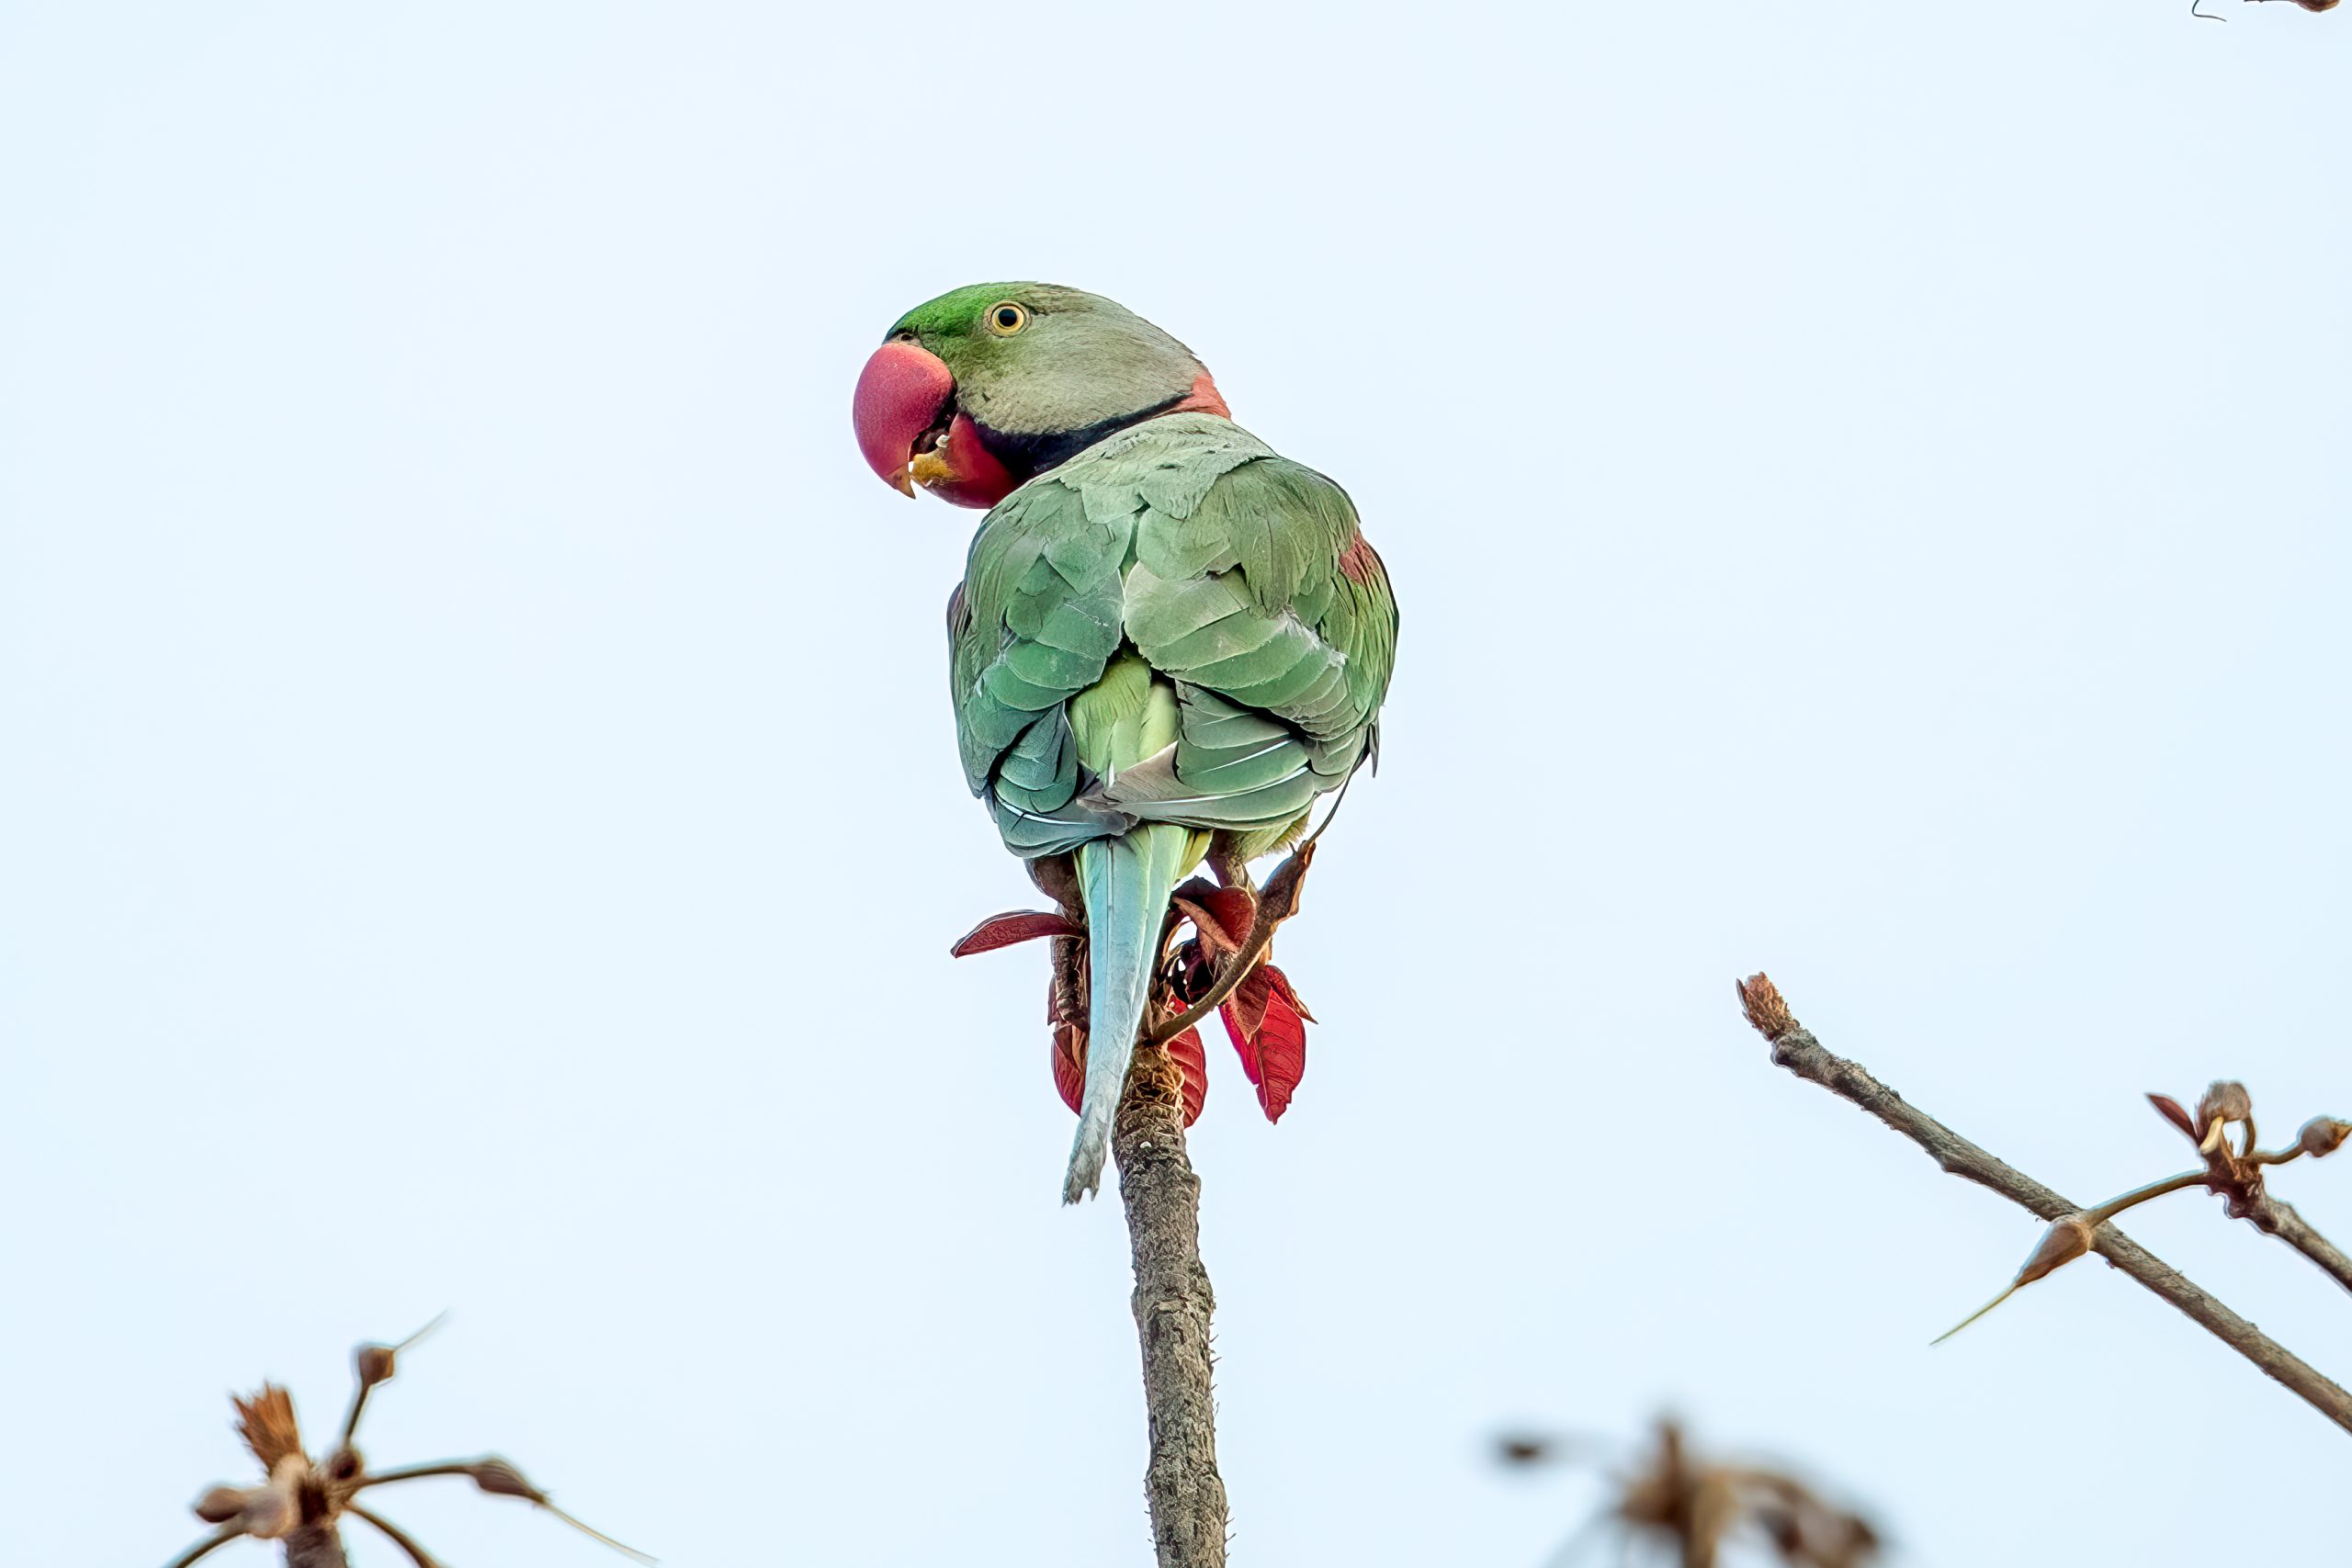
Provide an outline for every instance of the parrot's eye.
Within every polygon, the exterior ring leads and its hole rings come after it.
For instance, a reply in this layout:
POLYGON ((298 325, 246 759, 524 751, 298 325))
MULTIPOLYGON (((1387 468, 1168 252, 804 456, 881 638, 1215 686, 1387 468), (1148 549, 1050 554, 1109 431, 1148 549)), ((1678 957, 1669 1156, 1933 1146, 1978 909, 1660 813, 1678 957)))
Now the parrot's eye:
POLYGON ((998 335, 1010 336, 1021 332, 1029 323, 1030 314, 1025 308, 1016 302, 1003 301, 990 307, 985 318, 988 329, 998 335))

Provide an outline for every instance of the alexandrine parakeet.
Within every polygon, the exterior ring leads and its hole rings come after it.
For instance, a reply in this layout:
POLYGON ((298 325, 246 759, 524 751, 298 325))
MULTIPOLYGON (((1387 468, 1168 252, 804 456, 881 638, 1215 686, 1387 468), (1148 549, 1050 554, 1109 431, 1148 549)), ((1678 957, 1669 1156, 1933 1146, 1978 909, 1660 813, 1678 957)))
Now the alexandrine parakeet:
POLYGON ((987 508, 947 613, 954 716, 967 784, 990 811, 1006 848, 1026 859, 1069 856, 1084 909, 1090 977, 1084 1094, 1063 1195, 1069 1202, 1097 1189, 1111 1127, 1159 962, 1171 891, 1206 857, 1227 877, 1298 838, 1317 797, 1340 788, 1372 751, 1396 640, 1397 613, 1385 571, 1341 488, 1237 426, 1207 370, 1173 337, 1108 299, 1063 287, 1003 282, 962 288, 908 312, 890 328, 859 379, 853 414, 862 452, 879 476, 911 498, 918 485, 958 505, 987 508))

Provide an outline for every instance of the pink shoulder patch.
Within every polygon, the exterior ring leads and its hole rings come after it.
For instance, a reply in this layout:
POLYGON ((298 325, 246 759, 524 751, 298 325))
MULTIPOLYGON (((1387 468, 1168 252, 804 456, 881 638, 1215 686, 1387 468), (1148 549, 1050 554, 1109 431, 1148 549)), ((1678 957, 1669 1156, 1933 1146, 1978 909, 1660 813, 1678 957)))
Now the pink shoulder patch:
POLYGON ((1185 398, 1170 409, 1169 412, 1203 412, 1228 419, 1232 416, 1208 372, 1204 370, 1196 378, 1185 398))
POLYGON ((1374 579, 1385 576, 1385 571, 1377 555, 1359 529, 1340 554, 1337 566, 1343 576, 1359 585, 1368 585, 1374 579))

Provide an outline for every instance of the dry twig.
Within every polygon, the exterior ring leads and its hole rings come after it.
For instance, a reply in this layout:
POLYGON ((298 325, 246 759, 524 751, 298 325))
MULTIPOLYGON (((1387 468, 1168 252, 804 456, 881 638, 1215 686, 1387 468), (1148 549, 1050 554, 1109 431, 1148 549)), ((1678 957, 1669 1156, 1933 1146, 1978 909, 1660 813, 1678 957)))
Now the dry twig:
MULTIPOLYGON (((2352 1432, 2352 1395, 2111 1225, 2001 1161, 1912 1106, 1858 1064, 1830 1053, 1795 1020, 1770 978, 1760 973, 1737 986, 1747 1021, 1770 1043, 1773 1063, 1833 1091, 1918 1145, 1945 1171, 1982 1185, 2061 1228, 2085 1227, 2089 1248, 2179 1310, 2342 1428, 2352 1432)), ((2042 1258, 2039 1248, 2018 1280, 2042 1258)))
POLYGON ((355 1353, 356 1389, 337 1445, 316 1462, 305 1453, 291 1398, 284 1388, 267 1383, 252 1397, 234 1397, 240 1436, 266 1474, 256 1486, 215 1485, 193 1505, 195 1514, 216 1529, 171 1562, 167 1568, 187 1568, 220 1547, 242 1538, 282 1543, 286 1568, 348 1568, 339 1529, 344 1517, 355 1517, 384 1534, 420 1568, 437 1568, 431 1555, 406 1533, 357 1501, 358 1494, 371 1487, 429 1476, 463 1475, 487 1494, 522 1497, 594 1539, 646 1564, 655 1560, 592 1529, 559 1508, 510 1463, 493 1456, 370 1472, 354 1442, 360 1418, 374 1387, 393 1378, 399 1352, 417 1343, 440 1319, 398 1345, 364 1344, 355 1353))
MULTIPOLYGON (((1691 1452, 1679 1426, 1670 1419, 1658 1422, 1655 1450, 1637 1467, 1614 1478, 1611 1506, 1575 1535, 1552 1562, 1566 1568, 1598 1530, 1613 1525, 1625 1549, 1645 1541, 1665 1548, 1683 1568, 1715 1568, 1728 1544, 1746 1538, 1768 1549, 1785 1568, 1861 1568, 1878 1556, 1882 1537, 1865 1517, 1833 1504, 1807 1483, 1778 1469, 1703 1459, 1691 1452)), ((1593 1447, 1589 1440, 1566 1442, 1543 1437, 1516 1436, 1503 1439, 1499 1454, 1509 1465, 1532 1465, 1556 1457, 1577 1458, 1593 1447)))
POLYGON ((2352 1291, 2352 1261, 2288 1203, 2270 1195, 2267 1186, 2267 1170, 2304 1157, 2325 1158, 2352 1138, 2352 1123, 2329 1116, 2316 1116, 2303 1123, 2292 1146, 2276 1152, 2258 1149, 2251 1095, 2242 1083, 2222 1079, 2211 1085, 2191 1113, 2168 1096, 2152 1093, 2145 1098, 2197 1147, 2206 1168, 2175 1179, 2185 1185, 2200 1185, 2224 1199, 2226 1213, 2287 1242, 2347 1291, 2352 1291), (2244 1128, 2240 1144, 2233 1148, 2226 1134, 2232 1124, 2244 1128))

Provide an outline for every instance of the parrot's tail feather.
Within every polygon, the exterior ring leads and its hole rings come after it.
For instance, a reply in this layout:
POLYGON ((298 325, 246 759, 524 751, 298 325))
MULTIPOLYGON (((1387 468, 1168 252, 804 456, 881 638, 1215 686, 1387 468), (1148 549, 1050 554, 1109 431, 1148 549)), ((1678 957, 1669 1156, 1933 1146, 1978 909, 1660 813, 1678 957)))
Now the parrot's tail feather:
POLYGON ((1064 1203, 1073 1203, 1098 1190, 1112 1128, 1150 994, 1171 892, 1200 856, 1199 834, 1182 826, 1154 824, 1139 826, 1116 838, 1093 840, 1079 847, 1078 864, 1088 924, 1091 1000, 1086 1068, 1080 1119, 1065 1182, 1064 1203))

